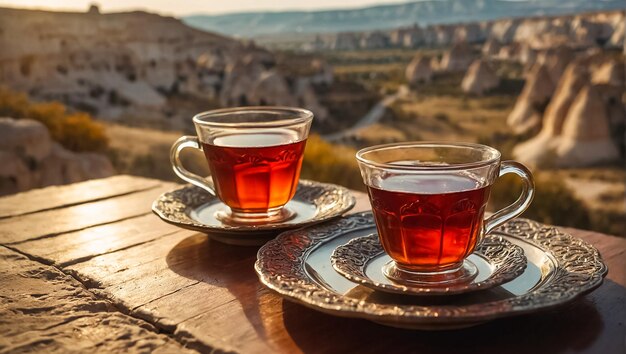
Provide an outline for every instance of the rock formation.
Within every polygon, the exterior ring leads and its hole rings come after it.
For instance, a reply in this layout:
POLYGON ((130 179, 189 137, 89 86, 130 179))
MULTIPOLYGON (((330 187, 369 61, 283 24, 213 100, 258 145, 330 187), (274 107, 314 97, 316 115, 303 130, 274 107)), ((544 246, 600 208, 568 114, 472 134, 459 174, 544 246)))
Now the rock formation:
POLYGON ((461 42, 474 43, 483 42, 486 38, 485 33, 484 26, 478 23, 470 23, 465 26, 457 26, 454 30, 454 42, 461 42))
POLYGON ((431 59, 420 55, 416 55, 412 60, 407 67, 405 72, 406 78, 410 85, 416 85, 420 83, 427 83, 431 81, 433 75, 433 71, 431 67, 431 59))
POLYGON ((440 63, 439 70, 445 72, 462 72, 467 70, 472 62, 476 58, 471 48, 465 43, 455 43, 449 51, 445 52, 442 58, 440 63))
POLYGON ((556 152, 558 157, 555 162, 555 166, 572 167, 581 167, 619 160, 619 152, 611 137, 609 118, 606 105, 601 93, 601 88, 596 85, 590 85, 584 87, 575 99, 569 111, 564 124, 562 134, 556 152))
POLYGON ((509 43, 513 41, 515 34, 520 23, 520 20, 506 19, 504 20, 496 21, 493 23, 489 37, 497 40, 502 43, 509 43))
POLYGON ((115 173, 109 160, 105 156, 94 153, 76 153, 68 151, 52 140, 45 126, 37 121, 25 119, 16 120, 8 118, 0 118, 0 195, 14 193, 34 188, 62 184, 72 183, 94 178, 108 177, 115 173))
POLYGON ((609 60, 597 64, 593 71, 592 80, 591 78, 592 83, 604 83, 619 87, 623 87, 625 85, 626 77, 624 65, 614 60, 609 60))
POLYGON ((554 95, 547 107, 543 117, 543 125, 541 131, 533 138, 516 146, 513 152, 515 158, 531 166, 570 167, 582 167, 617 161, 622 158, 626 140, 624 133, 626 126, 626 113, 622 98, 626 88, 623 78, 623 61, 600 53, 589 53, 571 62, 562 76, 554 95))
POLYGON ((497 56, 498 59, 505 60, 515 61, 519 58, 520 48, 519 43, 512 43, 505 45, 501 46, 497 56))
POLYGON ((516 146, 514 150, 515 157, 527 164, 535 166, 545 166, 554 164, 555 155, 552 151, 558 146, 559 140, 565 119, 573 102, 580 90, 589 80, 589 73, 587 67, 579 63, 571 63, 566 70, 562 78, 557 87, 553 97, 547 107, 543 117, 543 123, 541 131, 534 137, 516 146))
MULTIPOLYGON (((187 128, 190 122, 186 106, 171 104, 170 100, 186 100, 203 110, 210 103, 219 102, 230 105, 245 103, 252 87, 276 87, 281 82, 294 82, 301 79, 308 80, 311 85, 318 85, 319 71, 323 72, 321 81, 328 81, 329 66, 316 58, 298 62, 302 67, 311 69, 315 75, 302 77, 276 67, 276 59, 274 54, 251 43, 244 43, 223 36, 194 29, 176 19, 143 12, 102 14, 36 11, 0 8, 0 82, 10 84, 11 89, 25 92, 35 99, 44 101, 56 100, 76 109, 86 111, 100 118, 126 121, 143 117, 159 121, 161 126, 178 129, 187 128)), ((289 97, 264 95, 263 102, 269 105, 298 101, 297 93, 288 87, 289 97)), ((323 115, 326 109, 314 113, 323 115)))
POLYGON ((329 116, 329 112, 327 108, 322 105, 313 87, 309 83, 304 80, 299 80, 296 84, 296 90, 299 100, 298 106, 305 107, 315 113, 315 121, 319 123, 327 123, 329 116))
POLYGON ((560 78, 568 64, 574 59, 574 53, 571 48, 564 46, 559 46, 555 47, 551 47, 550 49, 542 51, 537 54, 536 63, 544 66, 552 82, 557 83, 560 79, 560 78))
POLYGON ((555 87, 544 64, 536 63, 526 77, 526 82, 522 91, 513 109, 507 119, 507 124, 512 128, 515 133, 522 134, 540 127, 543 110, 548 103, 554 91, 555 87))
POLYGON ((251 56, 245 56, 237 60, 229 63, 224 74, 223 87, 221 91, 220 98, 221 104, 225 106, 240 106, 249 105, 251 89, 264 72, 265 68, 263 64, 251 56))
POLYGON ((486 92, 495 88, 500 84, 500 80, 496 74, 486 61, 479 59, 472 63, 464 77, 461 86, 464 92, 478 95, 482 95, 486 92))
POLYGON ((482 48, 482 54, 487 57, 492 57, 497 56, 499 52, 502 45, 498 40, 494 39, 488 39, 490 40, 486 41, 482 48))
POLYGON ((526 65, 527 67, 531 67, 536 61, 537 57, 537 51, 530 46, 530 45, 526 43, 522 43, 519 47, 518 52, 518 56, 517 58, 520 63, 526 65))
POLYGON ((624 42, 626 41, 626 21, 619 21, 616 25, 615 29, 607 43, 607 46, 612 47, 616 47, 618 48, 624 46, 624 42))
MULTIPOLYGON (((174 94, 184 89, 191 90, 190 82, 202 83, 203 79, 212 80, 211 76, 198 79, 195 59, 203 54, 210 56, 220 52, 230 57, 247 49, 240 44, 227 38, 195 30, 174 19, 141 12, 110 14, 57 13, 53 12, 10 9, 0 9, 0 44, 3 49, 0 53, 0 81, 10 83, 12 89, 28 92, 30 96, 42 100, 59 100, 70 106, 85 110, 104 118, 116 119, 122 115, 133 114, 162 117, 168 95, 174 94)), ((193 87, 198 95, 204 94, 200 87, 193 87)))
POLYGON ((255 83, 254 86, 248 87, 249 92, 247 102, 248 105, 267 105, 269 101, 276 105, 285 106, 297 106, 297 101, 287 83, 283 77, 274 71, 267 72, 263 72, 259 78, 255 83))
POLYGON ((333 39, 330 48, 334 50, 353 50, 358 49, 360 44, 359 42, 359 38, 356 34, 352 33, 338 33, 333 39))
POLYGON ((390 40, 387 34, 379 31, 375 31, 373 32, 365 33, 361 38, 360 44, 360 48, 367 49, 377 49, 388 48, 390 40))
MULTIPOLYGON (((416 48, 421 46, 432 47, 446 47, 458 42, 475 43, 490 41, 504 45, 515 43, 528 44, 535 50, 543 50, 559 45, 567 45, 573 48, 581 49, 598 46, 606 42, 606 47, 623 47, 626 15, 623 11, 615 10, 602 12, 555 16, 539 16, 535 17, 442 25, 436 24, 421 27, 417 26, 403 27, 388 31, 378 31, 370 33, 342 33, 331 35, 320 44, 316 37, 314 44, 316 48, 342 50, 369 49, 385 47, 393 47, 416 48)), ((496 54, 501 49, 497 48, 491 55, 496 54)), ((312 47, 311 43, 307 43, 304 47, 312 47)))
POLYGON ((525 133, 540 128, 542 120, 542 115, 556 88, 556 84, 560 81, 562 75, 565 69, 574 58, 574 52, 568 47, 561 46, 539 52, 536 57, 532 62, 532 66, 526 77, 526 82, 524 88, 507 120, 508 125, 511 126, 516 133, 525 133))
POLYGON ((587 68, 580 63, 573 63, 568 66, 556 89, 554 96, 547 107, 543 117, 545 128, 542 130, 547 132, 552 136, 557 136, 561 134, 563 123, 574 100, 582 87, 589 82, 589 74, 587 68))

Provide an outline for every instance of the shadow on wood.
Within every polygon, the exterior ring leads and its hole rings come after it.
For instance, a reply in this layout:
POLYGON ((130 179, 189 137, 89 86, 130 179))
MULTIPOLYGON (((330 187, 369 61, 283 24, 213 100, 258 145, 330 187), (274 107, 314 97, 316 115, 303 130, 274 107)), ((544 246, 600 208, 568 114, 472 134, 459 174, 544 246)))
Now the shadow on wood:
MULTIPOLYGON (((441 331, 418 331, 393 328, 360 319, 341 318, 328 315, 288 302, 283 302, 284 326, 297 346, 304 352, 327 353, 335 353, 349 352, 356 342, 361 349, 365 347, 374 352, 384 352, 390 348, 398 352, 406 352, 418 350, 422 353, 446 353, 462 351, 485 353, 501 353, 504 347, 508 353, 526 353, 530 352, 557 353, 583 350, 594 344, 594 352, 610 352, 619 348, 604 348, 603 344, 610 343, 610 338, 597 339, 604 327, 612 324, 621 315, 617 312, 613 319, 602 318, 593 300, 588 296, 572 303, 550 311, 530 316, 522 316, 505 320, 497 320, 473 327, 464 329, 441 331)), ((620 287, 621 292, 626 294, 626 289, 611 281, 606 281, 603 287, 620 287)), ((610 335, 605 332, 604 336, 610 335)))
MULTIPOLYGON (((197 234, 183 240, 170 250, 166 259, 169 268, 176 273, 184 277, 206 283, 212 286, 226 288, 238 301, 248 321, 255 329, 259 337, 266 339, 264 328, 259 311, 260 291, 266 291, 259 282, 254 270, 254 264, 258 247, 245 247, 223 244, 213 240, 202 234, 197 234)), ((234 318, 233 325, 242 319, 234 318)), ((220 311, 217 307, 214 311, 220 311)))

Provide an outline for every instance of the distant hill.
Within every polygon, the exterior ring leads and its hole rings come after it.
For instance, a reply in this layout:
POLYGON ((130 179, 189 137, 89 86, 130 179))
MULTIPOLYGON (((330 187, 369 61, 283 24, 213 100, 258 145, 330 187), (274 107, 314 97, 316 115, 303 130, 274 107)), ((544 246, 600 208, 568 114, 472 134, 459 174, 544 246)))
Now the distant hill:
POLYGON ((130 124, 177 130, 192 129, 191 116, 201 111, 219 107, 266 105, 299 106, 312 110, 316 117, 316 129, 333 129, 350 122, 350 117, 360 118, 377 99, 377 94, 358 84, 352 86, 333 83, 333 69, 321 58, 310 55, 277 54, 251 43, 190 27, 178 19, 140 11, 121 13, 99 13, 98 8, 85 12, 58 12, 0 7, 0 86, 28 94, 34 101, 60 101, 71 110, 85 111, 99 118, 130 124), (342 95, 340 100, 328 100, 325 96, 342 95))
POLYGON ((184 17, 183 21, 192 26, 233 36, 250 37, 272 34, 299 33, 324 33, 350 31, 364 31, 378 29, 388 29, 417 23, 421 25, 489 20, 507 17, 521 17, 543 15, 555 15, 588 11, 619 9, 626 9, 626 0, 516 0, 512 1, 502 0, 427 0, 421 1, 353 9, 305 12, 294 11, 284 12, 258 12, 217 15, 193 15, 184 17))

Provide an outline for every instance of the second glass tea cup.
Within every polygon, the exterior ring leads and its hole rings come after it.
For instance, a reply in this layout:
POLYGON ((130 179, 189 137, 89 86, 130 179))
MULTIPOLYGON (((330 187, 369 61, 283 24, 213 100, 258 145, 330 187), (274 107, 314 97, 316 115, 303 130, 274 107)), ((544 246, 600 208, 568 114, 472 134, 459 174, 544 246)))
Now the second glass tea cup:
POLYGON ((381 244, 392 260, 382 270, 388 278, 402 282, 420 283, 432 285, 471 280, 477 273, 477 267, 467 259, 484 237, 500 225, 518 216, 528 208, 534 196, 534 182, 531 172, 523 165, 514 161, 501 161, 500 151, 488 146, 469 143, 411 142, 368 147, 359 151, 357 157, 363 180, 367 187, 381 244), (510 173, 517 174, 522 180, 522 193, 515 202, 485 219, 484 214, 492 186, 498 177, 510 173))

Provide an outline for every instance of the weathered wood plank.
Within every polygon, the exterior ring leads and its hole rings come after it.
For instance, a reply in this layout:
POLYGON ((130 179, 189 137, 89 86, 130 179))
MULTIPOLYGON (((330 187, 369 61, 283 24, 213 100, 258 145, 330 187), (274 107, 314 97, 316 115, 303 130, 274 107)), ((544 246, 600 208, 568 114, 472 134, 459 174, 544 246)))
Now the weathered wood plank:
POLYGON ((74 232, 65 233, 54 237, 38 239, 17 244, 12 247, 50 263, 65 266, 90 259, 95 256, 116 251, 154 240, 166 235, 181 231, 181 229, 173 225, 162 222, 156 215, 149 214, 135 217, 118 222, 89 228, 74 232))
POLYGON ((65 207, 122 195, 154 188, 160 185, 161 182, 153 179, 124 175, 121 175, 103 179, 96 179, 69 185, 57 186, 53 186, 37 189, 0 198, 0 219, 3 218, 27 214, 61 207, 65 207))
POLYGON ((41 264, 0 246, 0 307, 2 315, 0 322, 0 353, 37 352, 41 353, 98 352, 123 352, 128 353, 165 352, 188 353, 193 352, 169 337, 158 333, 157 329, 145 322, 120 313, 107 301, 99 300, 91 293, 85 290, 79 282, 52 267, 41 264))
MULTIPOLYGON (((72 265, 68 268, 74 275, 87 282, 102 289, 101 293, 119 305, 152 323, 158 323, 161 328, 173 329, 177 324, 205 312, 220 308, 227 312, 232 312, 231 306, 242 296, 248 299, 253 299, 257 290, 266 291, 258 282, 253 270, 256 248, 231 246, 212 241, 204 235, 186 231, 182 231, 141 245, 96 257, 88 261, 72 265)), ((205 333, 196 338, 198 345, 212 346, 225 332, 220 330, 205 333)), ((255 333, 254 325, 244 321, 238 324, 239 329, 247 328, 246 337, 255 333)), ((254 301, 247 305, 241 304, 238 308, 254 306, 254 301)), ((245 313, 241 312, 236 318, 245 318, 245 313)))
POLYGON ((5 244, 20 242, 32 239, 74 231, 97 225, 109 223, 145 214, 150 212, 151 204, 156 197, 165 191, 173 188, 176 184, 168 183, 163 183, 157 187, 146 191, 60 209, 56 209, 0 220, 0 243, 5 244))
MULTIPOLYGON (((513 353, 531 352, 618 352, 623 349, 623 339, 625 332, 623 320, 626 316, 626 281, 624 277, 626 240, 586 231, 568 229, 574 236, 581 237, 598 247, 610 269, 607 281, 598 289, 581 300, 554 311, 492 322, 469 329, 441 332, 418 332, 389 328, 366 321, 333 317, 287 302, 261 285, 253 269, 257 248, 224 245, 210 240, 204 235, 190 231, 174 231, 173 227, 147 215, 127 220, 43 239, 20 243, 11 246, 65 266, 67 270, 120 307, 168 331, 174 331, 176 338, 202 351, 217 349, 254 353, 277 352, 289 353, 306 352, 334 353, 339 352, 359 352, 416 351, 431 353, 460 350, 459 343, 471 343, 478 352, 499 353, 504 348, 513 353), (519 333, 534 333, 533 341, 519 341, 519 333), (54 241, 67 245, 57 246, 54 241)), ((353 212, 370 209, 366 194, 356 192, 358 203, 353 212)), ((3 225, 0 221, 0 238, 4 236, 3 225)), ((104 204, 107 208, 98 210, 110 211, 112 206, 104 204)))
MULTIPOLYGON (((179 261, 168 256, 168 252, 179 243, 197 234, 192 231, 180 231, 141 245, 116 252, 96 257, 88 261, 76 264, 67 268, 70 272, 91 285, 101 288, 104 295, 129 311, 149 302, 180 290, 197 283, 196 279, 179 275, 170 268, 170 264, 179 261)), ((205 278, 211 277, 211 274, 203 274, 205 278)))
POLYGON ((250 247, 241 247, 225 245, 211 240, 202 235, 194 235, 183 240, 168 251, 167 258, 168 267, 173 273, 159 273, 166 279, 173 277, 182 277, 194 280, 198 283, 189 287, 147 303, 138 309, 146 319, 167 319, 163 326, 172 326, 203 313, 214 309, 236 300, 242 296, 253 297, 258 290, 266 290, 258 281, 253 269, 257 249, 250 247), (189 306, 182 309, 175 304, 184 299, 189 306))
MULTIPOLYGON (((243 353, 298 353, 298 346, 286 347, 277 346, 272 328, 268 326, 271 322, 282 317, 281 310, 282 299, 272 294, 268 294, 263 290, 260 294, 252 291, 211 311, 190 319, 178 325, 175 335, 179 338, 192 337, 207 347, 214 346, 218 343, 224 343, 227 349, 243 353), (268 297, 263 297, 264 293, 268 297)), ((352 352, 364 352, 364 348, 357 344, 352 352)), ((315 339, 319 341, 325 341, 324 336, 315 339)), ((283 336, 287 333, 283 332, 279 334, 283 336)), ((316 349, 309 352, 318 352, 316 349)), ((324 332, 329 331, 327 327, 324 332)))
POLYGON ((92 281, 96 281, 99 288, 105 288, 110 287, 137 279, 145 278, 148 280, 157 272, 164 269, 168 269, 168 264, 167 255, 170 249, 174 248, 176 244, 196 234, 194 231, 182 230, 174 233, 138 246, 95 257, 87 261, 75 264, 64 269, 71 271, 81 279, 92 281))

